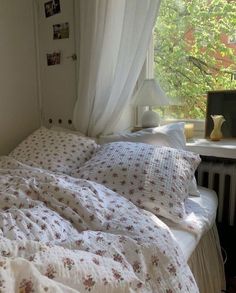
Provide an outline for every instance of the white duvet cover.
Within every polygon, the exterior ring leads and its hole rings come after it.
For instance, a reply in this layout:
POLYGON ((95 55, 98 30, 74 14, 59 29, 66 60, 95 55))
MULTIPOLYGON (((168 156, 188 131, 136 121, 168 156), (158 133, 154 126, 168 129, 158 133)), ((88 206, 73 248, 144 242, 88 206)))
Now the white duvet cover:
POLYGON ((198 292, 195 282, 179 247, 167 226, 155 216, 148 212, 138 208, 121 196, 96 183, 64 176, 59 176, 43 170, 24 165, 13 159, 6 157, 0 157, 0 292, 17 292, 21 293, 42 292, 92 292, 101 293, 126 292, 152 292, 159 293, 198 292))

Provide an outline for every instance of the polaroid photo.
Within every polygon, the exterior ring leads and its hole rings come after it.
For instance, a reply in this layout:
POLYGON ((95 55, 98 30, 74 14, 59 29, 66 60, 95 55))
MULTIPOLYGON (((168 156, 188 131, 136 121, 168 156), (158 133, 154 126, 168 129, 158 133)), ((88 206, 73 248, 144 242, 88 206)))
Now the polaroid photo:
POLYGON ((48 66, 57 65, 61 63, 61 52, 59 51, 51 53, 49 53, 47 55, 47 64, 48 66))
POLYGON ((44 5, 45 12, 45 16, 48 17, 52 16, 61 12, 60 5, 60 0, 53 0, 46 2, 44 5))
POLYGON ((67 22, 59 24, 57 24, 53 25, 53 39, 55 40, 69 38, 69 23, 67 22))

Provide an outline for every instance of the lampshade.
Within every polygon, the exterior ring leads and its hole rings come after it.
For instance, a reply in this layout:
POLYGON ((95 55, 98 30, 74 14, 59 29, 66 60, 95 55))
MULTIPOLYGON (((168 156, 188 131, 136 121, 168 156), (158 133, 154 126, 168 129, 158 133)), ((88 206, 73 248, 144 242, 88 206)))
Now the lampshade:
POLYGON ((142 85, 135 95, 135 105, 140 107, 149 106, 149 110, 144 112, 142 116, 142 127, 155 127, 160 125, 160 117, 158 113, 153 111, 152 112, 152 107, 155 106, 162 106, 167 105, 169 104, 169 100, 155 79, 145 79, 142 85))
POLYGON ((169 100, 155 79, 145 79, 142 85, 135 95, 135 105, 138 106, 162 106, 167 105, 169 104, 169 100))

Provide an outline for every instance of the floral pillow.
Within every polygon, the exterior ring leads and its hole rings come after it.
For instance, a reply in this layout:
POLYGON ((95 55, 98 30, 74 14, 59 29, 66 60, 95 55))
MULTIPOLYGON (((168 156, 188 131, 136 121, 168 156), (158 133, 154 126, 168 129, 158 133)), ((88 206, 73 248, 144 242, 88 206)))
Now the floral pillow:
POLYGON ((23 163, 31 166, 43 168, 51 171, 70 175, 72 169, 82 166, 85 162, 91 158, 98 146, 95 142, 91 139, 73 134, 60 131, 46 129, 43 127, 34 132, 10 153, 10 156, 23 163))
POLYGON ((200 157, 196 154, 182 150, 175 149, 167 147, 155 146, 141 143, 125 142, 114 142, 102 146, 93 157, 80 168, 72 172, 72 176, 94 181, 102 184, 127 198, 139 207, 146 209, 157 215, 163 216, 177 222, 181 221, 185 216, 185 211, 184 202, 189 193, 188 188, 197 167, 200 162, 200 157))
MULTIPOLYGON (((100 137, 98 143, 102 144, 119 141, 139 142, 154 145, 164 146, 173 148, 186 150, 186 141, 184 133, 184 128, 185 122, 179 122, 177 123, 173 123, 153 128, 148 128, 135 132, 122 132, 115 135, 103 136, 100 137)), ((198 196, 200 195, 198 190, 196 181, 195 176, 190 183, 189 190, 190 195, 198 196)))

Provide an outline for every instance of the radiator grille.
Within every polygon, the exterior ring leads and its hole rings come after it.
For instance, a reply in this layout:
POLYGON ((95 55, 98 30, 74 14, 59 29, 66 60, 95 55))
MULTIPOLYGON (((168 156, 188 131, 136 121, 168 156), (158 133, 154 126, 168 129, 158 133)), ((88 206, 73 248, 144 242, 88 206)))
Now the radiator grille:
POLYGON ((236 200, 236 164, 223 163, 213 162, 205 162, 203 161, 198 168, 197 173, 197 180, 199 185, 215 190, 218 195, 219 204, 218 207, 218 213, 217 218, 218 222, 226 222, 232 226, 235 224, 236 200))

